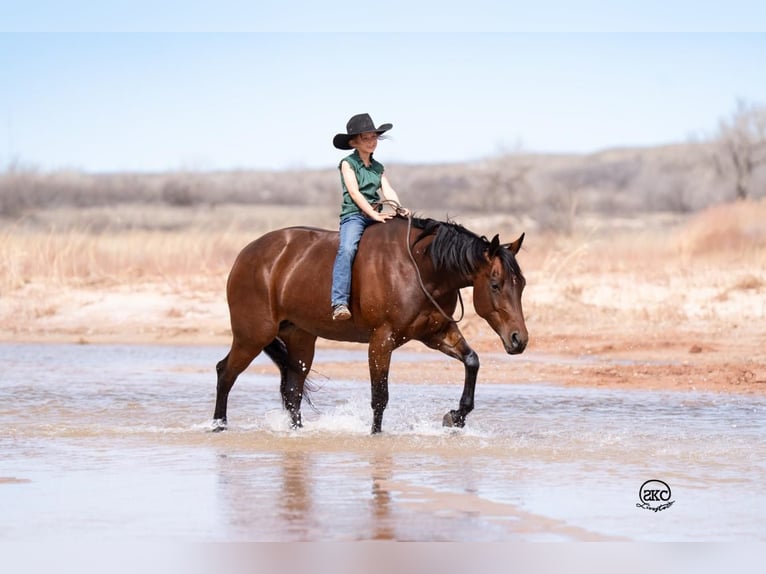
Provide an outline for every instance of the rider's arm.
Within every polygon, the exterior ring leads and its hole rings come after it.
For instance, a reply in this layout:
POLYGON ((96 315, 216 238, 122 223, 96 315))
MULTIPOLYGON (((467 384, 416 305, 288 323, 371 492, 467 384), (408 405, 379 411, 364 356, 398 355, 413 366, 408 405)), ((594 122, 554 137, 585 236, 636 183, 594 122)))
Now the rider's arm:
MULTIPOLYGON (((391 185, 384 173, 381 178, 381 191, 383 199, 387 200, 392 201, 401 206, 401 203, 399 199, 398 195, 391 185)), ((405 216, 409 214, 409 210, 403 207, 400 207, 400 212, 405 216)))

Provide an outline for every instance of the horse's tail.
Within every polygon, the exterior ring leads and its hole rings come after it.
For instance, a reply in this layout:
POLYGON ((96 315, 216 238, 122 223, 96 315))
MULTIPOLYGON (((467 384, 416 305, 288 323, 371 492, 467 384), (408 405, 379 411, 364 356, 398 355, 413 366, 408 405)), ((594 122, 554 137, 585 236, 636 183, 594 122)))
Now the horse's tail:
MULTIPOLYGON (((287 371, 292 370, 300 370, 300 366, 291 362, 285 343, 281 338, 277 337, 263 349, 266 354, 278 367, 285 377, 287 371)), ((307 377, 304 384, 304 389, 303 396, 313 411, 318 412, 312 401, 311 395, 320 388, 307 377)))

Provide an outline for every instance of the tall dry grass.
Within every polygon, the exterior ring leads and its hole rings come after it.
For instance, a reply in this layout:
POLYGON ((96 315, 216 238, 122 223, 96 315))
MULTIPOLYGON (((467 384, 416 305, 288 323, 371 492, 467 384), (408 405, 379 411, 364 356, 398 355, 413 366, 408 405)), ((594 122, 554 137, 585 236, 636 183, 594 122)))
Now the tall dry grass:
POLYGON ((330 209, 320 210, 303 207, 263 206, 221 206, 215 209, 175 208, 143 205, 105 209, 100 207, 76 210, 65 208, 38 213, 31 217, 20 218, 14 223, 0 226, 0 295, 33 282, 56 286, 104 286, 137 282, 194 280, 223 282, 237 254, 246 244, 269 230, 286 226, 306 224, 323 227, 337 226, 337 215, 330 209))
POLYGON ((694 256, 735 252, 740 253, 766 250, 766 198, 758 200, 748 200, 712 206, 697 214, 681 231, 678 237, 679 248, 685 253, 694 256))
MULTIPOLYGON (((80 212, 77 217, 64 209, 57 218, 49 211, 47 220, 30 225, 23 221, 0 227, 0 295, 34 282, 57 286, 104 286, 148 282, 224 281, 237 254, 247 243, 271 229, 293 225, 307 224, 328 228, 336 226, 337 216, 331 208, 320 212, 311 208, 257 207, 236 206, 208 211, 150 208, 119 211, 119 216, 97 210, 80 212)), ((606 218, 600 224, 584 221, 580 232, 573 234, 544 234, 524 227, 524 222, 488 215, 462 219, 460 223, 480 234, 500 233, 502 239, 508 242, 527 230, 524 249, 520 256, 524 268, 544 282, 575 281, 584 273, 610 273, 634 269, 643 273, 680 273, 680 268, 667 269, 667 263, 692 265, 704 258, 738 257, 749 266, 766 266, 766 199, 758 201, 738 202, 709 208, 685 221, 643 220, 640 227, 632 229, 623 225, 616 229, 616 218, 606 218)))
POLYGON ((138 230, 106 235, 94 235, 81 231, 15 233, 6 230, 0 234, 0 293, 6 293, 29 283, 44 283, 50 286, 105 286, 143 281, 170 281, 194 278, 219 280, 226 275, 237 253, 252 237, 249 233, 228 231, 213 233, 204 233, 188 231, 166 232, 138 230))

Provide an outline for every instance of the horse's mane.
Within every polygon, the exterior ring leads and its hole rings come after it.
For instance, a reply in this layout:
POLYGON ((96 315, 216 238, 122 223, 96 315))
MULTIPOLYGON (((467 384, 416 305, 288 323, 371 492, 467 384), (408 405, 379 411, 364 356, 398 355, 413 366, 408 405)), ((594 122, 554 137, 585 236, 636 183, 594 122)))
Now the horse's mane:
MULTIPOLYGON (((486 260, 485 253, 490 247, 491 243, 486 237, 478 235, 452 220, 444 222, 431 219, 424 219, 412 217, 412 226, 422 230, 413 244, 433 235, 434 239, 428 247, 427 251, 430 255, 435 268, 460 273, 466 276, 473 274, 486 260)), ((511 251, 505 248, 500 248, 497 254, 501 259, 507 274, 521 275, 521 270, 515 257, 511 251)))

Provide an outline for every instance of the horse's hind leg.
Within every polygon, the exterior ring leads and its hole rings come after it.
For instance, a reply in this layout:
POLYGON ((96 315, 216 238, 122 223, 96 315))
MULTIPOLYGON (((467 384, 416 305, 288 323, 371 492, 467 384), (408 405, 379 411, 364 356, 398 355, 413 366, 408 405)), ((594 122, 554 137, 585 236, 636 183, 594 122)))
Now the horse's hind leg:
POLYGON ((214 412, 213 431, 217 432, 227 429, 227 406, 229 394, 237 378, 249 365, 262 349, 256 346, 244 346, 235 341, 232 345, 229 354, 216 365, 217 377, 217 392, 214 412))
POLYGON ((311 368, 314 356, 316 337, 292 326, 280 331, 280 337, 264 349, 281 371, 281 382, 280 389, 283 405, 290 415, 292 428, 294 429, 302 427, 301 405, 304 393, 305 381, 311 368), (283 345, 274 345, 280 341, 283 345))

